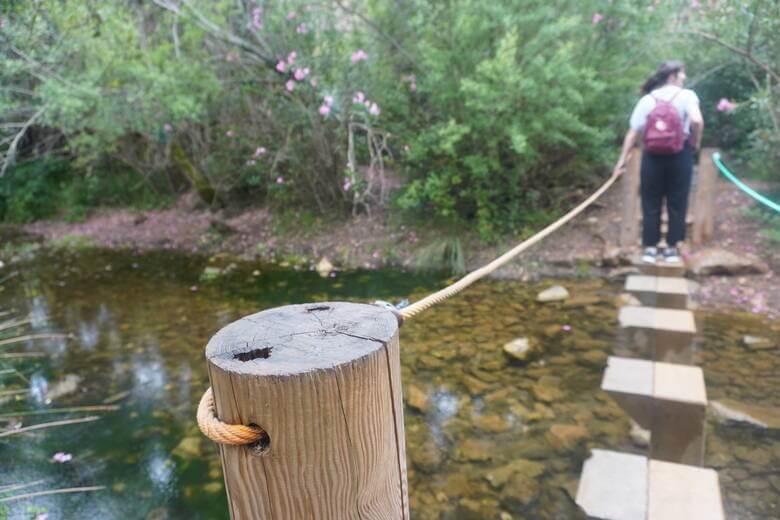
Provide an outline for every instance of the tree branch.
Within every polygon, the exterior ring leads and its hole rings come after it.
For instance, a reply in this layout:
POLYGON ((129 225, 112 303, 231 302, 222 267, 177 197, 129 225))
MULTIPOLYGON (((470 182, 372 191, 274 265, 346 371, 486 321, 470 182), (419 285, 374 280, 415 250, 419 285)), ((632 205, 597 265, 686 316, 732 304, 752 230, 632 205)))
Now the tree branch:
POLYGON ((717 44, 745 58, 752 63, 760 68, 776 81, 780 83, 780 75, 776 72, 768 65, 755 58, 749 50, 743 49, 735 46, 722 40, 716 36, 711 34, 696 30, 683 31, 683 32, 699 36, 699 37, 717 44))
POLYGON ((0 178, 3 177, 8 167, 14 163, 16 155, 17 148, 20 141, 30 126, 43 114, 45 109, 42 107, 29 119, 25 122, 18 133, 16 134, 8 148, 5 155, 2 166, 0 168, 0 178))

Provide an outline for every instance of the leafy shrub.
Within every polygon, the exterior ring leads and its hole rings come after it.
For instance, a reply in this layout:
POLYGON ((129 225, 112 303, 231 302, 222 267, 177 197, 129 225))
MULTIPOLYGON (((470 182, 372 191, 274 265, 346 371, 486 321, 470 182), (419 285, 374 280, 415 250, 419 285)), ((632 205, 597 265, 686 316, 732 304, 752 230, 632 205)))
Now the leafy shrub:
POLYGON ((8 222, 21 223, 53 216, 57 212, 61 185, 67 178, 69 171, 68 163, 65 159, 54 157, 45 157, 40 159, 22 163, 11 169, 0 179, 0 219, 8 222))

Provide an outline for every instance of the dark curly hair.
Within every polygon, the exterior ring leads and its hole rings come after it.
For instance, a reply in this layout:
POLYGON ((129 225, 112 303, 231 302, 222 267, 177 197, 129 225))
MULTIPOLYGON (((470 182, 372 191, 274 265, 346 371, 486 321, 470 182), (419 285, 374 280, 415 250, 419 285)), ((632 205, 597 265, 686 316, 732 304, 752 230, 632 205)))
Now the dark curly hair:
POLYGON ((682 62, 672 60, 663 62, 658 68, 654 74, 649 77, 641 87, 641 92, 644 94, 648 94, 653 90, 665 84, 670 76, 672 76, 684 69, 684 65, 682 62))

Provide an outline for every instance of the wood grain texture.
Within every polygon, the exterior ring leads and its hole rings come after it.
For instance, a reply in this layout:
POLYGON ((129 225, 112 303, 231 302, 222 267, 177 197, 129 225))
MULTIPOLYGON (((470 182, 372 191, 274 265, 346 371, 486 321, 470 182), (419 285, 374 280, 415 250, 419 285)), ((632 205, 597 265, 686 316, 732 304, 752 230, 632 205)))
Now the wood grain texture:
POLYGON ((702 148, 700 155, 697 177, 697 186, 693 205, 694 211, 692 238, 694 244, 703 244, 712 238, 714 230, 714 198, 717 175, 716 167, 712 159, 712 154, 717 150, 713 148, 702 148))
POLYGON ((622 186, 623 208, 622 214, 619 240, 619 244, 621 248, 631 247, 637 244, 639 237, 640 209, 640 200, 639 196, 640 180, 641 150, 638 147, 631 151, 627 163, 626 170, 623 175, 621 182, 622 186))
POLYGON ((231 517, 235 520, 262 519, 409 519, 397 318, 390 312, 377 306, 338 302, 314 304, 285 306, 248 316, 221 329, 207 345, 206 352, 218 417, 225 422, 260 425, 269 435, 270 445, 260 453, 257 447, 220 446, 231 517))

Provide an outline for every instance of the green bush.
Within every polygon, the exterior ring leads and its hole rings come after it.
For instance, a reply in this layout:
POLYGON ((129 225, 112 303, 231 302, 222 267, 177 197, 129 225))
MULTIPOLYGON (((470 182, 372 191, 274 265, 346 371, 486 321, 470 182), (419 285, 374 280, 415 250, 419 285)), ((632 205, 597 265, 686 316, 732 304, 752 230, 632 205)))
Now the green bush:
POLYGON ((61 195, 61 185, 69 176, 69 164, 65 159, 54 157, 45 157, 40 159, 24 162, 8 170, 0 180, 0 220, 16 223, 22 223, 50 217, 57 213, 61 195))
POLYGON ((87 215, 90 209, 103 206, 121 206, 151 209, 161 207, 171 200, 170 195, 157 192, 144 182, 140 176, 131 170, 103 171, 98 174, 82 174, 74 171, 70 162, 65 158, 54 156, 44 156, 37 159, 24 162, 10 169, 0 180, 0 221, 12 223, 23 223, 57 216, 69 220, 81 220, 87 215))

